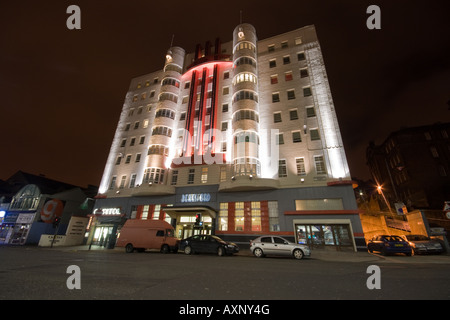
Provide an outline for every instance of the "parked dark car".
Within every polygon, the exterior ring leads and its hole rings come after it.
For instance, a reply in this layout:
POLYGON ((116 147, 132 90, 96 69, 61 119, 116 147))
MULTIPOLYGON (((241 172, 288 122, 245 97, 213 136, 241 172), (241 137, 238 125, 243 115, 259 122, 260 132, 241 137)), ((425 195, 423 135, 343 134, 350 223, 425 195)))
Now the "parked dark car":
POLYGON ((236 244, 229 242, 225 241, 218 237, 213 235, 208 235, 203 234, 199 235, 195 235, 182 240, 181 239, 180 246, 180 250, 184 250, 185 254, 200 253, 215 253, 220 256, 229 255, 239 252, 239 248, 236 244))
POLYGON ((378 235, 369 240, 367 247, 369 252, 377 251, 385 255, 397 253, 402 253, 408 256, 412 256, 412 251, 411 247, 408 242, 403 239, 399 236, 393 235, 378 235))
POLYGON ((403 235, 402 238, 403 238, 407 241, 408 241, 413 250, 414 255, 415 254, 422 254, 435 253, 439 254, 443 252, 444 250, 442 246, 438 241, 430 239, 430 238, 424 235, 403 235))

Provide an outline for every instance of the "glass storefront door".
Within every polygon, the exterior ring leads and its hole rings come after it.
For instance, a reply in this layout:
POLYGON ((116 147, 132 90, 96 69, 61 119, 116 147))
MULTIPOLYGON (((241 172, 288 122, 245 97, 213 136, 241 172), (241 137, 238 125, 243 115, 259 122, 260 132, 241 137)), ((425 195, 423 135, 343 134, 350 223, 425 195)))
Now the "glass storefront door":
POLYGON ((97 226, 95 230, 92 242, 93 245, 106 246, 110 237, 112 233, 113 227, 111 226, 97 226))

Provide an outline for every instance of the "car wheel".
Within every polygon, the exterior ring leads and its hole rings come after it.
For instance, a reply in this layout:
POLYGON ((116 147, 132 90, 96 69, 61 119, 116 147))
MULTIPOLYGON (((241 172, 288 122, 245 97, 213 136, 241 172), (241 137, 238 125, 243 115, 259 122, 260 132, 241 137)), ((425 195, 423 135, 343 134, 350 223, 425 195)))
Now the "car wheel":
POLYGON ((126 253, 132 253, 134 250, 134 248, 132 244, 130 243, 126 245, 125 249, 126 253))
POLYGON ((166 254, 170 252, 170 249, 168 245, 166 244, 164 244, 161 249, 161 253, 162 253, 166 254))
POLYGON ((262 249, 260 248, 256 248, 255 250, 254 248, 253 254, 258 258, 264 257, 264 254, 262 249))
POLYGON ((189 255, 193 253, 193 251, 191 247, 190 246, 186 246, 184 250, 185 254, 189 255))
POLYGON ((302 259, 304 255, 302 251, 303 250, 297 249, 296 248, 293 252, 293 254, 294 258, 300 260, 302 259))
POLYGON ((225 249, 221 246, 219 246, 217 250, 217 255, 220 256, 224 256, 226 252, 225 253, 225 249))

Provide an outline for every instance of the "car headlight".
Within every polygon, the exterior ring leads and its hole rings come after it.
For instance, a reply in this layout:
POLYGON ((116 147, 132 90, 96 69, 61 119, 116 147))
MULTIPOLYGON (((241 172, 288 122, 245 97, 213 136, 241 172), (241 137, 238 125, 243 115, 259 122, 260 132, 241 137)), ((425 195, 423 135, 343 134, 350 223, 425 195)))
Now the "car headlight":
POLYGON ((440 243, 436 243, 435 242, 434 247, 438 248, 442 248, 441 244, 440 243))
POLYGON ((424 248, 426 246, 423 244, 415 244, 416 247, 424 248))

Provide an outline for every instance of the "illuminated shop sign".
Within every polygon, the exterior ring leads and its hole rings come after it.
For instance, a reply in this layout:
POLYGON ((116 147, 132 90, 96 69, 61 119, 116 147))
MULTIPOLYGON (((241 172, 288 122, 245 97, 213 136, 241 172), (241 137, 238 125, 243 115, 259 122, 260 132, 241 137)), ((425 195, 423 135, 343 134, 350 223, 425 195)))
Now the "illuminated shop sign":
POLYGON ((104 215, 102 216, 109 215, 120 215, 121 213, 121 209, 119 208, 102 208, 94 210, 94 214, 97 215, 104 215))
POLYGON ((181 202, 187 203, 194 202, 207 202, 211 201, 211 194, 207 193, 198 193, 194 194, 182 194, 181 198, 181 202))

